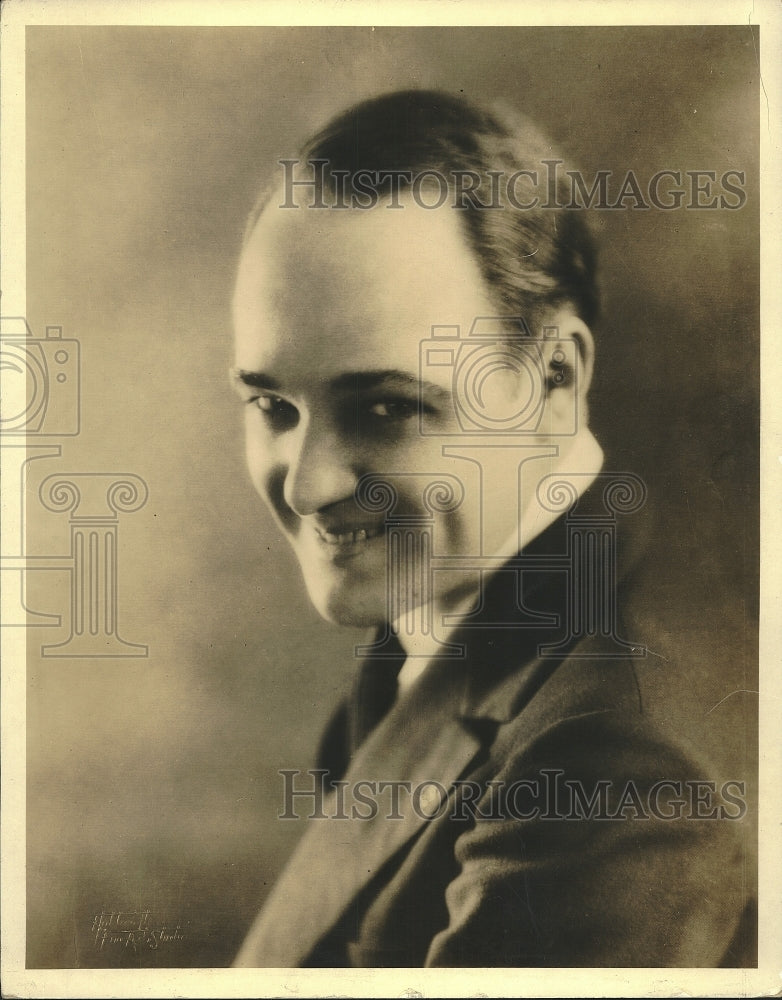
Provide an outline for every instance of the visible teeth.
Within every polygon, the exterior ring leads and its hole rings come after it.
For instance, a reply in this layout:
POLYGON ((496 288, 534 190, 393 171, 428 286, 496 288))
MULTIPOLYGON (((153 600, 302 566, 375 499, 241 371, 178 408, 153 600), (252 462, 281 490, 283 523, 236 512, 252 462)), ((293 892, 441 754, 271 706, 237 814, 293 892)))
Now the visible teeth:
POLYGON ((359 529, 355 531, 342 533, 335 533, 318 530, 318 533, 324 542, 331 545, 344 545, 362 542, 375 537, 380 531, 373 529, 359 529))

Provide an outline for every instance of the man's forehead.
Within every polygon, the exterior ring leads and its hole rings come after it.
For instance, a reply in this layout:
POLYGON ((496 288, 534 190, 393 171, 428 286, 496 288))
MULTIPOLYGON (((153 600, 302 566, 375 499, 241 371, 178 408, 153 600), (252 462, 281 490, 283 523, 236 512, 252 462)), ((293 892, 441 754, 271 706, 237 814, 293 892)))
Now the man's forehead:
POLYGON ((396 208, 382 203, 370 209, 350 209, 299 207, 281 207, 274 199, 264 209, 248 239, 243 255, 256 263, 294 269, 319 264, 350 261, 356 268, 372 270, 380 262, 403 271, 424 265, 436 272, 450 270, 455 265, 479 282, 481 278, 478 264, 467 244, 457 210, 444 206, 438 209, 425 209, 403 193, 396 208), (450 266, 443 261, 444 254, 450 258, 450 266))
POLYGON ((381 346, 380 338, 425 338, 434 324, 471 324, 475 315, 493 312, 477 260, 467 246, 456 211, 425 210, 409 200, 397 210, 379 206, 373 210, 286 209, 271 205, 263 212, 247 243, 240 264, 234 303, 234 317, 238 332, 268 330, 270 326, 295 330, 300 344, 302 332, 315 325, 317 333, 330 339, 334 350, 360 350, 369 338, 376 352, 381 346))

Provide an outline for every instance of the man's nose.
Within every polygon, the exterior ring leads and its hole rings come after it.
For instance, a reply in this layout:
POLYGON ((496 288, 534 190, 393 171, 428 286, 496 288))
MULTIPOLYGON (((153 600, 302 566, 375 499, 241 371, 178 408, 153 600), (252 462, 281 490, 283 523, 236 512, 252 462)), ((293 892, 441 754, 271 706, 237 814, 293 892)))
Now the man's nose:
POLYGON ((300 516, 310 515, 330 505, 347 499, 352 501, 358 477, 353 467, 352 452, 336 429, 311 420, 307 425, 300 425, 290 439, 290 449, 284 487, 284 498, 289 507, 300 516))

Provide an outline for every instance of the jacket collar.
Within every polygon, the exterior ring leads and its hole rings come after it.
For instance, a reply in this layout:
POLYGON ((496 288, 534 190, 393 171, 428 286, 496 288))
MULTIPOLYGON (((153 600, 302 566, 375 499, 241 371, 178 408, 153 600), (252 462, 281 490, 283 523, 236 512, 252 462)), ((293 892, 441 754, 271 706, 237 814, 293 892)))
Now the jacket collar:
POLYGON ((646 543, 646 524, 624 516, 621 510, 639 511, 646 499, 643 481, 625 473, 602 472, 566 511, 487 581, 479 611, 451 633, 449 641, 465 648, 461 706, 462 717, 503 723, 512 719, 575 646, 587 639, 583 656, 616 658, 631 651, 632 644, 623 641, 618 592, 626 590, 646 543), (610 548, 602 557, 609 561, 606 591, 592 582, 579 583, 569 560, 573 547, 592 530, 610 534, 610 548), (573 603, 579 599, 572 587, 583 590, 591 586, 594 599, 611 603, 617 634, 586 636, 570 628, 573 603))
MULTIPOLYGON (((603 450, 587 426, 583 426, 573 438, 562 443, 548 459, 548 471, 544 476, 540 471, 543 463, 535 462, 537 474, 542 475, 537 489, 527 496, 523 510, 518 512, 518 521, 508 535, 503 545, 493 554, 499 565, 502 560, 511 560, 521 551, 525 550, 557 520, 562 511, 555 500, 567 499, 578 500, 587 492, 602 468, 604 460, 603 450)), ((442 654, 437 639, 431 631, 424 634, 415 631, 411 636, 399 621, 394 626, 410 657, 400 673, 400 688, 408 687, 427 669, 428 661, 442 654)), ((467 594, 448 616, 452 619, 469 612, 474 596, 467 594)), ((492 571, 484 571, 480 583, 481 587, 492 571)), ((442 613, 432 610, 432 616, 437 617, 442 613)))

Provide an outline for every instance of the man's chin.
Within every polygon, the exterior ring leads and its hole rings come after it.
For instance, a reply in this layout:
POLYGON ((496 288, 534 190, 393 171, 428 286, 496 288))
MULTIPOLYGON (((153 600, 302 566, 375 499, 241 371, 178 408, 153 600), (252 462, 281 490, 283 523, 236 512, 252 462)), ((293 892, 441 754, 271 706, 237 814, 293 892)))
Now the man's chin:
POLYGON ((360 628, 377 627, 387 620, 387 609, 384 597, 373 601, 369 594, 346 593, 336 590, 314 592, 309 590, 310 598, 317 612, 327 621, 338 626, 360 628))

